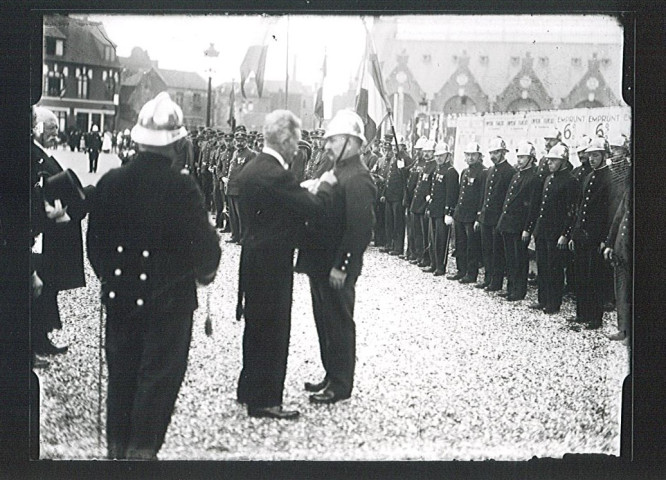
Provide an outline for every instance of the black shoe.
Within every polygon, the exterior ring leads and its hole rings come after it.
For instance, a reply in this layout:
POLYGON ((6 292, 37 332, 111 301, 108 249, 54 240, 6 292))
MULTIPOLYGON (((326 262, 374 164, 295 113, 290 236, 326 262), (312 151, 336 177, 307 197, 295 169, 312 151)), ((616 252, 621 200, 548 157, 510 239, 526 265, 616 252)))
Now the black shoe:
POLYGON ((225 240, 226 243, 238 243, 238 239, 232 238, 230 239, 225 240))
POLYGON ((602 323, 590 323, 583 327, 587 330, 594 330, 598 329, 602 327, 602 323))
POLYGON ((546 305, 536 302, 531 304, 527 307, 530 309, 537 310, 542 310, 546 307, 544 306, 546 305))
POLYGON ((484 290, 488 292, 494 292, 499 291, 503 288, 502 287, 501 285, 493 285, 491 282, 491 284, 487 286, 484 290))
POLYGON ((306 391, 311 392, 318 392, 324 389, 328 386, 328 381, 329 380, 325 379, 318 383, 305 382, 304 387, 306 391))
POLYGON ((422 268, 422 271, 426 273, 433 273, 435 270, 435 268, 431 266, 427 266, 427 267, 422 268))
POLYGON ((395 251, 389 251, 388 254, 392 256, 400 256, 399 252, 395 251))
POLYGON ((497 294, 499 295, 498 296, 503 298, 507 298, 511 295, 507 292, 501 292, 497 294))
POLYGON ((613 312, 615 309, 615 304, 612 302, 605 302, 603 306, 603 311, 606 312, 613 312))
POLYGON ((605 335, 609 340, 614 341, 623 341, 627 339, 627 337, 624 331, 619 331, 613 334, 609 334, 605 335))
POLYGON ((408 257, 402 254, 398 254, 398 258, 401 259, 407 259, 408 257))
POLYGON ((349 399, 351 395, 342 395, 338 394, 332 390, 327 388, 323 392, 314 394, 309 397, 311 403, 322 404, 330 404, 335 403, 339 401, 349 399))
POLYGON ((261 418, 270 418, 284 420, 296 419, 300 414, 298 411, 283 410, 282 406, 266 407, 252 407, 248 406, 248 414, 250 417, 261 418))
POLYGON ((572 317, 569 317, 567 320, 568 322, 582 324, 586 323, 585 320, 583 320, 576 316, 572 317))
POLYGON ((439 270, 437 269, 433 272, 434 276, 442 276, 446 273, 442 270, 439 270))
POLYGON ((486 289, 491 284, 484 282, 480 282, 474 285, 474 287, 478 289, 486 289))
POLYGON ((68 346, 64 346, 60 347, 54 345, 54 344, 47 340, 47 341, 37 346, 33 347, 34 354, 43 355, 54 355, 63 354, 68 351, 68 346))
POLYGON ((544 313, 549 314, 554 314, 559 312, 560 311, 560 307, 556 307, 552 306, 554 307, 546 307, 543 309, 544 313))
POLYGON ((519 301, 524 299, 524 297, 509 295, 508 295, 505 297, 506 301, 512 302, 519 301))
POLYGON ((461 272, 459 272, 453 275, 450 275, 446 277, 449 280, 460 280, 465 277, 465 274, 461 272))
POLYGON ((429 267, 429 263, 423 261, 419 261, 417 265, 422 268, 424 268, 429 267))
POLYGON ((411 264, 418 264, 419 262, 419 260, 417 259, 413 259, 408 262, 411 264))
POLYGON ((47 368, 50 364, 47 360, 43 359, 40 358, 33 354, 32 359, 32 368, 35 369, 47 368))
POLYGON ((389 250, 387 247, 383 246, 378 249, 378 250, 383 253, 387 253, 389 250))
POLYGON ((475 277, 468 276, 466 275, 460 279, 459 282, 462 284, 469 284, 477 282, 475 277))

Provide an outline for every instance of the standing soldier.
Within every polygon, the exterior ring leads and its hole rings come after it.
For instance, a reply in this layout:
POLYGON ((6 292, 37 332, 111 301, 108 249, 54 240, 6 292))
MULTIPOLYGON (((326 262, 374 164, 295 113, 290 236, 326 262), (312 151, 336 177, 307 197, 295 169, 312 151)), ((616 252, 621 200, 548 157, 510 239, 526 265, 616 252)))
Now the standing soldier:
POLYGON ((568 241, 574 223, 576 206, 580 187, 566 167, 568 152, 566 146, 562 144, 557 144, 546 155, 550 173, 546 178, 542 191, 540 208, 534 232, 536 251, 538 275, 538 301, 528 307, 532 309, 540 309, 549 314, 558 313, 561 305, 564 283, 564 271, 568 241))
POLYGON ((421 137, 416 142, 413 149, 414 158, 409 169, 409 173, 406 184, 403 206, 406 210, 406 230, 408 243, 407 252, 404 258, 408 261, 417 260, 416 243, 414 236, 414 215, 411 213, 410 208, 414 193, 417 181, 423 171, 425 164, 422 154, 423 143, 426 141, 426 137, 421 137))
POLYGON ((91 133, 87 137, 86 142, 86 146, 88 151, 89 157, 89 173, 95 173, 97 169, 99 154, 102 147, 102 140, 99 131, 99 127, 93 124, 91 133))
POLYGON ((225 167, 224 163, 226 150, 226 146, 220 133, 217 133, 215 141, 214 181, 214 200, 216 217, 215 224, 216 228, 222 229, 224 226, 224 212, 225 208, 224 199, 224 187, 225 167))
POLYGON ((215 229, 210 225, 199 188, 191 177, 177 172, 170 166, 179 161, 173 144, 186 136, 181 109, 163 92, 143 106, 131 135, 141 150, 136 159, 124 166, 110 171, 101 178, 91 204, 87 242, 89 260, 102 284, 102 298, 107 310, 106 337, 106 353, 108 369, 107 434, 108 459, 155 460, 164 440, 181 384, 186 371, 194 311, 197 307, 196 283, 207 284, 214 280, 221 253, 215 229))
POLYGON ((405 211, 402 205, 404 195, 409 164, 405 162, 410 160, 404 153, 400 153, 394 145, 392 158, 387 163, 385 171, 385 187, 383 196, 385 207, 386 251, 391 255, 398 255, 403 254, 404 250, 405 222, 405 211))
POLYGON ((231 238, 225 241, 228 243, 240 243, 241 226, 238 205, 238 197, 240 193, 237 177, 244 166, 247 162, 257 155, 247 147, 247 136, 245 132, 245 127, 239 126, 234 134, 235 146, 235 151, 231 161, 229 169, 227 193, 229 201, 229 209, 231 229, 231 238))
POLYGON ((223 175, 222 179, 223 183, 223 190, 225 209, 224 213, 225 219, 225 223, 224 232, 231 232, 230 209, 230 201, 228 195, 228 188, 229 172, 233 156, 235 152, 234 141, 234 136, 233 132, 228 132, 224 134, 224 140, 226 147, 224 154, 223 165, 223 175))
POLYGON ((423 271, 432 272, 436 276, 444 275, 451 227, 453 223, 452 215, 459 195, 459 175, 450 162, 451 153, 447 144, 442 141, 436 147, 434 154, 437 167, 433 175, 431 186, 430 197, 426 211, 426 215, 429 219, 429 250, 431 258, 431 267, 423 271))
POLYGON ((311 157, 312 152, 312 148, 309 142, 304 139, 303 133, 301 139, 298 143, 298 150, 289 168, 293 171, 294 175, 299 183, 305 180, 305 168, 311 157))
POLYGON ((362 156, 362 160, 370 172, 378 160, 380 153, 379 140, 375 139, 372 143, 367 146, 363 155, 362 156))
POLYGON ((534 164, 536 157, 535 147, 531 142, 522 141, 517 148, 517 165, 518 171, 513 175, 497 225, 497 230, 503 237, 506 260, 507 286, 506 294, 499 293, 509 301, 517 301, 525 298, 527 291, 527 283, 529 267, 529 259, 528 248, 530 237, 535 225, 537 213, 540 203, 541 185, 536 175, 536 168, 534 164))
POLYGON ((482 288, 489 292, 499 291, 502 289, 505 272, 505 256, 503 240, 501 235, 495 228, 502 212, 502 208, 510 182, 516 171, 508 162, 505 157, 507 150, 505 142, 501 137, 496 137, 490 141, 489 152, 493 165, 488 171, 485 183, 482 205, 478 214, 478 218, 474 225, 474 229, 481 232, 481 243, 484 268, 484 281, 475 285, 476 288, 482 288))
POLYGON ((450 280, 459 280, 462 284, 475 283, 477 279, 481 252, 480 235, 473 227, 481 207, 483 198, 483 192, 487 171, 483 166, 481 148, 477 142, 470 142, 465 149, 465 160, 468 165, 461 175, 459 195, 456 207, 453 214, 455 230, 457 264, 458 272, 446 278, 450 280))
POLYGON ((417 260, 410 262, 426 269, 431 266, 431 257, 428 248, 428 224, 429 220, 425 213, 431 186, 432 177, 437 165, 433 156, 435 148, 435 142, 432 140, 426 140, 423 145, 423 156, 425 163, 423 170, 418 178, 410 207, 410 210, 414 217, 414 234, 417 260))
POLYGON ((589 155, 589 163, 593 170, 587 177, 583 186, 582 196, 578 206, 575 224, 569 244, 569 249, 573 252, 577 283, 576 300, 576 316, 573 321, 586 324, 586 329, 596 329, 602 327, 603 308, 607 278, 609 276, 608 267, 603 260, 604 243, 609 229, 609 216, 608 207, 612 188, 611 173, 606 161, 609 151, 608 144, 604 138, 598 137, 593 140, 586 151, 589 155))
POLYGON ((385 187, 385 176, 386 167, 392 158, 393 152, 391 147, 391 143, 393 138, 392 134, 385 134, 382 146, 382 155, 375 164, 370 172, 376 189, 375 216, 376 220, 374 228, 374 245, 380 249, 380 251, 385 252, 387 239, 386 239, 384 195, 385 187))

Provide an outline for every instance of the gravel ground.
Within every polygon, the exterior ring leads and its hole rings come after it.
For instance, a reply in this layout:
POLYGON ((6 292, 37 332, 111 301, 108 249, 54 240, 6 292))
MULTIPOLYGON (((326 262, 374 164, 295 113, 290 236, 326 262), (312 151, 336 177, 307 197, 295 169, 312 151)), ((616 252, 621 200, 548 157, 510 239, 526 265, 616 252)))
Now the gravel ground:
MULTIPOLYGON (((292 328, 284 407, 300 409, 302 418, 293 422, 248 418, 244 408, 235 402, 235 387, 241 364, 242 322, 234 321, 239 246, 222 243, 222 260, 215 283, 199 290, 200 309, 196 311, 188 369, 159 459, 258 460, 526 460, 535 456, 560 458, 564 453, 594 453, 619 455, 621 384, 629 369, 629 349, 602 336, 615 330, 615 314, 605 313, 603 330, 571 332, 565 319, 574 314, 574 304, 566 301, 560 314, 547 315, 526 309, 537 293, 531 289, 525 301, 509 303, 492 294, 421 272, 419 268, 370 248, 366 254, 364 272, 356 285, 357 364, 354 393, 350 400, 330 406, 310 405, 301 384, 306 380, 318 380, 323 377, 306 275, 295 276, 292 328), (210 338, 203 333, 208 292, 214 332, 210 338)), ((98 422, 99 372, 99 284, 86 261, 87 288, 61 292, 59 299, 64 328, 53 334, 54 341, 71 345, 68 354, 49 358, 50 366, 36 371, 41 378, 41 455, 49 459, 93 459, 105 457, 105 426, 106 366, 101 375, 101 427, 98 422)))

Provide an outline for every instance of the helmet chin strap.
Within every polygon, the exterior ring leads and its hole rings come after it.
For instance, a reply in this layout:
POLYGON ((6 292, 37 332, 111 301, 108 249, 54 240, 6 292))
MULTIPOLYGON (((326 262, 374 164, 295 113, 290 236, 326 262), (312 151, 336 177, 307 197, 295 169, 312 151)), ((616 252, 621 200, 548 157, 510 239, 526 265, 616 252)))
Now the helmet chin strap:
POLYGON ((348 144, 349 139, 349 135, 346 135, 345 142, 341 151, 334 163, 334 165, 337 165, 345 151, 348 144))

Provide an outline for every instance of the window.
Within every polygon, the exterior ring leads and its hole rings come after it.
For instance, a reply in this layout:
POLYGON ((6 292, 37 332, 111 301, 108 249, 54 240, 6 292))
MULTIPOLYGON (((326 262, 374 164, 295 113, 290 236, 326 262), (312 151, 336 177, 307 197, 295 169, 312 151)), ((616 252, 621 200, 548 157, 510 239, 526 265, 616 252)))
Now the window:
POLYGON ((92 79, 92 70, 87 67, 76 68, 77 86, 77 94, 78 98, 82 98, 87 99, 89 95, 89 91, 88 86, 89 80, 92 79))
POLYGON ((175 97, 175 101, 182 109, 184 101, 184 96, 183 92, 176 92, 175 97))
POLYGON ((197 93, 194 93, 192 99, 192 103, 193 109, 198 110, 202 108, 201 94, 197 93))
POLYGON ((64 44, 63 40, 49 37, 46 37, 46 54, 51 55, 62 56, 64 49, 64 44))
POLYGON ((61 85, 62 81, 60 76, 50 75, 54 72, 50 72, 50 74, 47 78, 47 95, 52 97, 56 97, 60 96, 61 89, 61 85))
POLYGON ((111 46, 105 46, 104 49, 104 59, 107 61, 114 61, 115 59, 115 51, 113 47, 111 46))

